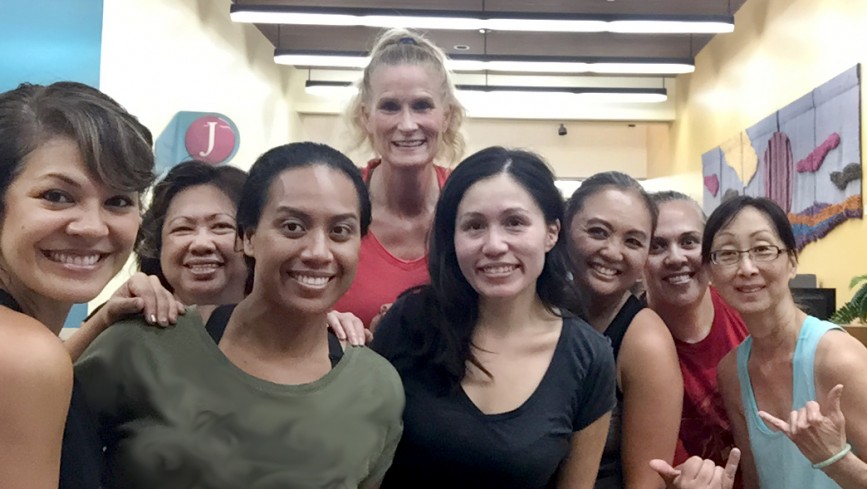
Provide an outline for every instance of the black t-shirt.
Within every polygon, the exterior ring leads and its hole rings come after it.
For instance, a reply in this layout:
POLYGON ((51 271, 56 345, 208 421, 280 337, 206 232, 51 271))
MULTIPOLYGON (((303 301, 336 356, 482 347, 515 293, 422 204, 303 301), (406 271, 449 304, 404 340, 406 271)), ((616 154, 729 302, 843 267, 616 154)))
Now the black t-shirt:
MULTIPOLYGON (((102 446, 94 419, 85 401, 81 386, 77 380, 73 379, 72 397, 66 421, 62 443, 59 489, 99 489, 104 467, 104 460, 102 446)), ((18 312, 22 312, 20 307, 13 297, 5 291, 0 290, 0 305, 10 308, 18 312)))
POLYGON ((612 409, 615 403, 615 369, 609 341, 582 320, 564 318, 562 331, 549 367, 536 390, 521 406, 510 412, 492 415, 482 413, 459 386, 444 385, 444 377, 430 370, 410 366, 396 357, 407 351, 405 342, 413 341, 413 336, 404 326, 414 318, 403 317, 407 300, 418 300, 411 294, 398 300, 378 327, 372 348, 396 365, 405 388, 404 432, 392 465, 382 484, 383 488, 416 487, 422 482, 428 487, 469 488, 526 489, 552 487, 556 482, 557 471, 569 453, 572 434, 584 428, 612 409))

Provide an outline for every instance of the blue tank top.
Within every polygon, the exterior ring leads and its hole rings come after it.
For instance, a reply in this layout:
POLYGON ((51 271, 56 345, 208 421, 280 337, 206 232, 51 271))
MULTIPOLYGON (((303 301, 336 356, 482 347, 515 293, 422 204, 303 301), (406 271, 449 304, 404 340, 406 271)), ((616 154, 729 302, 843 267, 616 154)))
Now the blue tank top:
MULTIPOLYGON (((760 487, 764 489, 793 489, 798 488, 829 489, 841 487, 820 470, 813 469, 810 462, 784 433, 772 430, 758 415, 758 409, 747 366, 751 351, 752 341, 751 335, 737 348, 737 365, 739 382, 751 449, 758 474, 760 487)), ((843 329, 839 326, 808 315, 801 328, 793 357, 793 391, 792 410, 801 409, 809 400, 817 400, 814 378, 814 361, 816 348, 823 335, 831 329, 843 329)))

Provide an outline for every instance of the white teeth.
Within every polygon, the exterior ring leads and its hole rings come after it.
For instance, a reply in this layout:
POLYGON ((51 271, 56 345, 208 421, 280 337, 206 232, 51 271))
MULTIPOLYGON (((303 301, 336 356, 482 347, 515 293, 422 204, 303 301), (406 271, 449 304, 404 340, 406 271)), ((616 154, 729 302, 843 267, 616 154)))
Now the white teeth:
POLYGON ((678 285, 686 283, 690 280, 690 274, 679 274, 671 276, 666 279, 669 283, 674 285, 678 285))
POLYGON ((325 285, 330 279, 327 277, 299 275, 294 275, 295 280, 305 285, 317 287, 325 285))
POLYGON ((100 256, 99 254, 89 255, 81 256, 83 255, 76 255, 60 252, 50 252, 49 257, 52 261, 75 266, 92 266, 99 260, 100 256))
POLYGON ((488 266, 481 268, 485 274, 494 275, 508 274, 516 268, 514 265, 503 265, 499 266, 488 266))
POLYGON ((753 287, 744 287, 740 288, 741 291, 746 293, 750 293, 755 292, 761 289, 761 287, 760 286, 757 286, 753 287))
POLYGON ((219 265, 215 263, 209 263, 207 264, 195 264, 189 266, 190 270, 196 273, 210 272, 218 268, 219 265))
POLYGON ((413 141, 398 141, 394 142, 394 144, 400 147, 416 147, 420 146, 424 144, 424 140, 415 140, 413 141))
POLYGON ((614 269, 602 266, 602 265, 595 264, 591 266, 594 270, 603 275, 609 276, 613 276, 617 275, 618 272, 614 269))

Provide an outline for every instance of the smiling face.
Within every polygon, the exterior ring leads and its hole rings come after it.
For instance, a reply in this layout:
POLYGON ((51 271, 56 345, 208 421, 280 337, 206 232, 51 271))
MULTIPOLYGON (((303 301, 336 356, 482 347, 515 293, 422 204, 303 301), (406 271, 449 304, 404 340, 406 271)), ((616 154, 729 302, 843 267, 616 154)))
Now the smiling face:
POLYGON ((660 204, 657 227, 652 240, 645 268, 645 282, 648 293, 654 302, 673 307, 684 307, 696 304, 701 300, 707 289, 709 280, 708 273, 702 262, 701 251, 701 243, 704 226, 704 220, 696 204, 687 200, 675 200, 660 204))
POLYGON ((338 299, 348 290, 356 271, 361 238, 358 194, 351 180, 341 172, 323 165, 316 164, 283 171, 274 178, 269 187, 267 199, 255 230, 247 232, 244 241, 244 252, 255 259, 253 294, 263 296, 269 301, 291 311, 303 314, 325 314, 338 299))
POLYGON ((556 244, 560 223, 546 224, 542 210, 529 193, 508 174, 500 174, 477 182, 468 189, 460 202, 457 212, 454 241, 457 260, 462 273, 469 283, 483 299, 515 298, 523 294, 536 294, 536 284, 545 264, 545 255, 556 244))
POLYGON ((32 301, 47 300, 69 304, 91 301, 125 263, 132 249, 140 222, 137 193, 112 190, 91 176, 87 171, 76 143, 68 138, 54 138, 42 144, 25 158, 20 174, 12 181, 5 195, 5 209, 0 236, 0 252, 7 287, 17 291, 16 297, 32 301))
POLYGON ((190 186, 174 196, 167 210, 161 233, 160 265, 164 276, 178 297, 187 304, 230 304, 239 302, 243 297, 243 290, 247 271, 242 252, 235 250, 236 237, 235 206, 228 196, 212 184, 190 186))
MULTIPOLYGON (((710 264, 710 268, 712 281, 726 301, 744 316, 765 312, 779 304, 791 302, 791 293, 788 287, 788 281, 796 275, 797 263, 791 255, 784 252, 771 261, 765 262, 755 262, 746 254, 742 254, 738 263, 731 265, 710 264)), ((775 246, 785 250, 785 246, 776 231, 770 219, 762 212, 751 206, 747 206, 737 213, 733 219, 714 236, 711 247, 711 251, 728 250, 746 250, 758 246, 775 246)))
POLYGON ((641 275, 648 255, 649 242, 652 231, 652 217, 644 201, 637 192, 630 190, 625 191, 610 187, 602 189, 586 198, 581 208, 573 218, 570 229, 570 248, 576 280, 591 296, 609 296, 626 292, 634 285, 641 275))
POLYGON ((432 164, 439 151, 442 135, 446 128, 448 115, 441 91, 441 82, 435 71, 421 65, 385 65, 375 70, 370 77, 371 96, 364 106, 366 129, 375 151, 382 159, 383 163, 403 167, 432 164))

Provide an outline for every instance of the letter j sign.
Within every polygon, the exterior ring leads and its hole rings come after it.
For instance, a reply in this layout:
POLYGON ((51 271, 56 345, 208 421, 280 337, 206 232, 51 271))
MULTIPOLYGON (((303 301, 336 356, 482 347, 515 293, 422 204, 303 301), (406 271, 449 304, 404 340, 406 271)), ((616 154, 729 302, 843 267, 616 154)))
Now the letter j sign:
POLYGON ((218 165, 226 162, 232 158, 237 151, 239 144, 239 134, 236 126, 227 116, 216 113, 186 112, 179 112, 172 120, 164 132, 158 137, 155 150, 157 162, 157 171, 161 174, 178 163, 191 159, 195 159, 214 165, 218 165))

